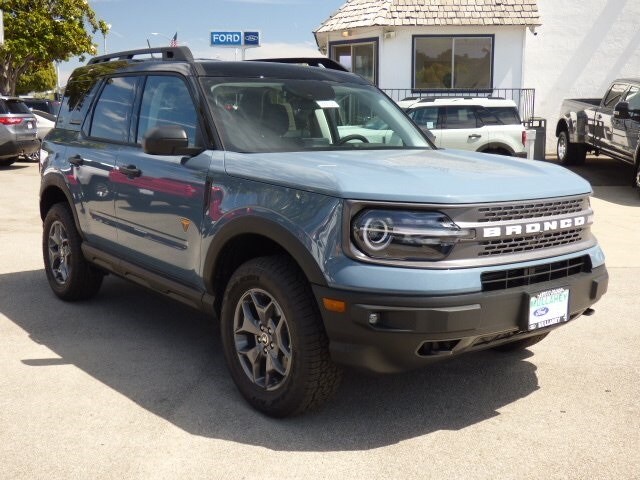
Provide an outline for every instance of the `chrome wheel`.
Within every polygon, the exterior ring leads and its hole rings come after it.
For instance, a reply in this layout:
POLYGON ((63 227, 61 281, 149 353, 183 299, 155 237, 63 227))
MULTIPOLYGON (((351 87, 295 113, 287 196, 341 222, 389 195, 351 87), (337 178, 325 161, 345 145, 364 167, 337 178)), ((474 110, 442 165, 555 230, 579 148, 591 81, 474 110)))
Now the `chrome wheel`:
POLYGON ((566 159, 567 151, 567 140, 566 136, 561 133, 559 137, 558 136, 557 151, 558 160, 563 161, 566 159))
POLYGON ((56 282, 61 285, 66 284, 70 276, 71 270, 71 249, 68 234, 62 222, 58 221, 54 221, 49 229, 48 242, 48 257, 50 269, 56 282))
POLYGON ((291 369, 292 359, 291 338, 286 318, 278 302, 267 292, 261 289, 254 288, 247 291, 238 302, 235 310, 233 327, 235 348, 237 356, 244 372, 254 384, 268 391, 276 390, 285 382, 291 369))

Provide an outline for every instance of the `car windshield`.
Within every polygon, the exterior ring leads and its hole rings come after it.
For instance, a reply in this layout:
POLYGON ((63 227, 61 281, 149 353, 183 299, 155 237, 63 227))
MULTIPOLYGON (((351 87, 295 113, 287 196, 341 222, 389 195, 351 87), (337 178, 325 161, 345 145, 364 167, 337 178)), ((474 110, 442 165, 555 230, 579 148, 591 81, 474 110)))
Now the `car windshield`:
POLYGON ((203 78, 202 83, 225 149, 233 151, 250 153, 263 152, 325 150, 432 148, 424 136, 393 102, 373 86, 315 80, 283 79, 235 79, 203 78))

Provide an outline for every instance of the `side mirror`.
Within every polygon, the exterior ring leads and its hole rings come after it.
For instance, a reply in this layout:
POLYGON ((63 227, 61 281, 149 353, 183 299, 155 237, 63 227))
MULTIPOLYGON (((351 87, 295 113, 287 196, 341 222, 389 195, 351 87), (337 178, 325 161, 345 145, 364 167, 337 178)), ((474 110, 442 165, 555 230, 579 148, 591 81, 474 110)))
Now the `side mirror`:
POLYGON ((142 142, 143 149, 145 153, 153 155, 178 155, 182 154, 187 150, 189 143, 188 137, 184 128, 177 125, 165 125, 150 129, 145 135, 142 142))
POLYGON ((620 102, 615 105, 614 110, 614 117, 620 119, 626 119, 630 118, 630 115, 629 106, 628 102, 620 102))

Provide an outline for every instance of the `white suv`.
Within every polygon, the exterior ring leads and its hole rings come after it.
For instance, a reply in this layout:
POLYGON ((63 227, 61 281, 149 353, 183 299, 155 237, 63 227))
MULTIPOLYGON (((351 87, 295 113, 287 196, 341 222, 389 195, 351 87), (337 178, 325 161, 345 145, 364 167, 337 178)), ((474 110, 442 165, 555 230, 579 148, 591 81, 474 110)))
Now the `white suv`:
POLYGON ((507 155, 526 158, 526 131, 519 116, 517 107, 514 101, 498 98, 439 98, 431 97, 419 98, 411 97, 398 102, 416 124, 429 133, 432 140, 438 147, 507 155))

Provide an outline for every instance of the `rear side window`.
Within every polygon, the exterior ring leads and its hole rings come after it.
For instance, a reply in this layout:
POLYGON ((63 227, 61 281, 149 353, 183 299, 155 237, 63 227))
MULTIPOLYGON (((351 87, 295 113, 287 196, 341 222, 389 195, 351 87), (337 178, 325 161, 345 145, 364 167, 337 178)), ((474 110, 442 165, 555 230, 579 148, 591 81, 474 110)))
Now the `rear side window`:
POLYGON ((409 112, 409 115, 417 125, 429 129, 433 129, 440 128, 438 123, 439 109, 438 107, 427 107, 425 108, 418 108, 409 112))
POLYGON ((519 125, 521 122, 519 115, 516 109, 512 107, 479 107, 477 110, 477 114, 484 125, 519 125))
POLYGON ((8 99, 0 102, 0 113, 7 114, 30 114, 31 112, 27 106, 22 101, 18 100, 8 99))
POLYGON ((89 135, 93 137, 124 143, 128 141, 132 108, 135 95, 135 89, 138 79, 137 77, 115 77, 108 79, 96 103, 89 135))
POLYGON ((477 128, 478 124, 474 111, 474 107, 470 106, 446 106, 446 129, 454 129, 477 128))

